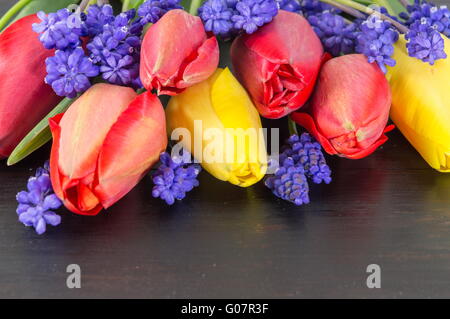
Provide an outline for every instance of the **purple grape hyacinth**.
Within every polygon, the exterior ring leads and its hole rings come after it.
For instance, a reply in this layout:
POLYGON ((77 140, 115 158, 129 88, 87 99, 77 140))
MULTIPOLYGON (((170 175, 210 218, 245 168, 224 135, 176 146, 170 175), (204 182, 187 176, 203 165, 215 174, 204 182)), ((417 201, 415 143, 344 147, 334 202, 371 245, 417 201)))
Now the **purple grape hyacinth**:
POLYGON ((139 19, 133 21, 136 11, 131 9, 130 11, 122 13, 115 17, 112 22, 103 26, 103 30, 87 45, 90 55, 91 60, 96 64, 100 66, 100 72, 103 79, 110 83, 119 85, 132 86, 135 88, 141 87, 139 76, 139 71, 141 36, 143 29, 139 19))
POLYGON ((309 195, 309 187, 304 169, 301 165, 295 165, 292 158, 288 157, 282 162, 280 167, 276 171, 274 175, 266 178, 265 185, 270 189, 274 195, 284 200, 289 201, 299 206, 310 202, 309 195))
POLYGON ((185 159, 186 157, 190 158, 190 154, 185 149, 183 156, 172 156, 166 152, 165 152, 160 155, 160 162, 161 164, 152 177, 155 186, 153 187, 152 196, 156 198, 160 198, 170 205, 174 204, 176 200, 181 200, 185 197, 187 192, 191 191, 195 186, 196 188, 199 184, 197 177, 201 171, 201 165, 194 163, 188 163, 185 159))
POLYGON ((17 213, 21 222, 26 226, 32 226, 39 235, 43 234, 46 230, 46 225, 49 224, 53 226, 59 225, 61 221, 61 217, 52 211, 61 207, 62 203, 54 193, 52 187, 49 172, 49 163, 47 161, 42 168, 37 169, 35 176, 29 178, 27 185, 27 191, 22 191, 17 194, 16 198, 18 202, 17 213))
POLYGON ((301 11, 301 6, 298 0, 276 0, 278 7, 281 10, 298 13, 301 11))
POLYGON ((376 62, 385 74, 387 71, 386 65, 391 67, 395 66, 396 62, 392 57, 394 50, 394 44, 399 40, 399 35, 396 29, 392 27, 390 22, 381 20, 375 13, 367 18, 367 20, 363 21, 360 26, 360 31, 357 36, 356 43, 356 52, 361 53, 367 56, 370 63, 376 62))
POLYGON ((339 10, 333 6, 330 5, 322 2, 318 0, 300 0, 300 9, 302 13, 305 17, 322 13, 326 11, 333 13, 340 13, 340 10, 339 10))
POLYGON ((81 45, 80 37, 87 35, 87 31, 83 21, 86 18, 84 14, 74 13, 65 8, 54 13, 46 14, 42 11, 38 12, 37 15, 41 22, 33 24, 33 31, 39 34, 39 39, 46 49, 55 49, 64 50, 70 48, 74 48, 81 45))
POLYGON ((86 18, 85 24, 88 31, 89 37, 93 37, 97 35, 103 31, 103 26, 109 24, 113 22, 115 18, 112 6, 108 4, 101 5, 103 6, 95 5, 90 5, 88 8, 88 12, 86 18))
POLYGON ((99 74, 99 70, 98 66, 94 65, 90 59, 86 57, 83 48, 79 47, 72 50, 57 50, 54 57, 50 57, 46 59, 46 63, 47 75, 44 81, 48 84, 51 85, 56 94, 60 96, 64 96, 70 98, 75 98, 77 94, 85 91, 92 85, 89 78, 97 76, 99 74))
POLYGON ((208 0, 200 7, 198 13, 204 24, 206 31, 212 32, 216 35, 221 36, 226 38, 231 36, 233 33, 233 29, 234 27, 231 18, 234 12, 233 8, 229 6, 227 0, 208 0))
POLYGON ((308 133, 304 133, 300 136, 295 134, 290 136, 279 157, 279 165, 274 176, 266 178, 265 184, 276 196, 299 205, 305 204, 309 203, 309 192, 308 177, 313 183, 318 184, 324 183, 328 184, 332 181, 331 176, 331 170, 327 164, 320 144, 308 133))
POLYGON ((355 43, 357 32, 356 33, 357 26, 353 23, 349 23, 347 24, 342 16, 327 11, 323 11, 325 12, 308 16, 308 20, 324 46, 325 50, 334 56, 338 56, 341 54, 348 54, 354 52, 355 48, 355 43))
POLYGON ((418 21, 424 20, 437 31, 443 34, 448 37, 450 37, 450 11, 447 6, 443 5, 441 6, 437 6, 427 1, 415 0, 414 4, 407 6, 408 13, 404 12, 400 14, 400 17, 406 20, 406 25, 410 27, 418 21))
POLYGON ((293 158, 295 165, 302 165, 307 176, 309 178, 316 184, 324 183, 328 184, 332 182, 331 175, 331 170, 327 164, 320 144, 308 133, 304 133, 300 136, 293 134, 287 141, 287 146, 280 156, 280 161, 282 162, 287 158, 293 158))
POLYGON ((257 29, 267 23, 271 22, 274 17, 278 14, 278 6, 275 0, 242 0, 237 2, 235 7, 235 11, 231 19, 234 24, 234 28, 238 30, 244 30, 248 34, 254 33, 257 29))
POLYGON ((428 20, 423 17, 420 21, 416 21, 410 26, 410 30, 405 37, 408 41, 407 45, 408 54, 411 56, 433 65, 436 60, 448 58, 445 52, 445 45, 444 40, 441 35, 436 29, 435 27, 431 26, 428 20))
POLYGON ((180 4, 181 0, 147 0, 139 7, 137 12, 139 17, 141 17, 141 22, 143 26, 149 23, 155 23, 166 13, 171 10, 176 9, 184 9, 180 4))

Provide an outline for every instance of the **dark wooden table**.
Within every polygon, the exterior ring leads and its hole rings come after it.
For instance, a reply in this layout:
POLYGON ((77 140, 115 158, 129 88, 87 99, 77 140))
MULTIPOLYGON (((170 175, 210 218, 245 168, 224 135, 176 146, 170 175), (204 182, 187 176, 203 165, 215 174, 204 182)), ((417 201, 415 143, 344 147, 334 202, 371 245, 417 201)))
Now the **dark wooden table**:
MULTIPOLYGON (((313 186, 311 192, 312 203, 301 208, 274 198, 262 183, 246 190, 215 180, 206 173, 201 174, 201 186, 189 194, 187 199, 169 208, 151 196, 151 180, 147 178, 115 206, 95 217, 81 217, 61 209, 62 224, 41 236, 17 222, 15 194, 24 188, 29 174, 48 157, 48 146, 17 166, 7 168, 5 162, 0 162, 0 297, 96 298, 101 297, 188 298, 279 298, 330 297, 355 298, 450 297, 450 176, 433 171, 396 130, 386 145, 368 158, 357 161, 329 157, 334 180, 330 186, 313 186), (66 266, 77 263, 82 269, 82 289, 66 288, 66 266), (381 268, 381 289, 368 289, 366 285, 366 266, 377 263, 381 268)), ((271 124, 284 126, 283 120, 271 124)))

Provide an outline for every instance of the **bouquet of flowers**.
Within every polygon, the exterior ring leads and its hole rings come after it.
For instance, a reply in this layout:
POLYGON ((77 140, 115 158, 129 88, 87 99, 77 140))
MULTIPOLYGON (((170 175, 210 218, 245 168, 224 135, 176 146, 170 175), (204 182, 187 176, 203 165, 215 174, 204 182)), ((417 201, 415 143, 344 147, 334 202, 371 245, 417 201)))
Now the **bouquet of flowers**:
POLYGON ((354 160, 368 156, 389 139, 386 134, 395 127, 388 123, 390 118, 431 167, 442 172, 450 172, 450 63, 446 56, 450 53, 450 12, 447 7, 420 0, 227 0, 125 0, 121 1, 93 0, 19 0, 0 20, 0 121, 0 158, 7 158, 8 166, 17 163, 48 142, 52 142, 50 158, 28 181, 27 190, 17 194, 19 221, 43 234, 48 224, 57 226, 62 218, 54 212, 63 205, 76 214, 95 215, 115 204, 150 173, 154 186, 149 193, 171 205, 199 185, 198 176, 203 169, 218 179, 242 187, 249 187, 261 181, 279 198, 300 205, 309 203, 309 183, 331 183, 331 172, 323 152, 354 160), (291 134, 285 145, 268 156, 261 116, 268 119, 286 118, 291 134), (219 67, 220 56, 231 56, 231 65, 219 67), (165 95, 169 97, 165 107, 159 98, 165 95))

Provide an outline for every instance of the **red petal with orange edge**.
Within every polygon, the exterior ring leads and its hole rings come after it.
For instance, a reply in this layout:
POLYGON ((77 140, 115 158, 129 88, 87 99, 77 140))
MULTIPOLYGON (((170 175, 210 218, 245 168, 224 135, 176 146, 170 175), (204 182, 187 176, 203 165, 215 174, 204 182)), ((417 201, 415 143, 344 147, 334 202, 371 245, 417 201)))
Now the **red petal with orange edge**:
POLYGON ((109 84, 97 84, 93 86, 74 102, 66 112, 60 122, 61 131, 59 153, 59 168, 61 173, 72 179, 82 179, 87 176, 93 174, 96 168, 98 155, 103 142, 111 127, 115 123, 122 112, 137 95, 133 89, 109 84))
POLYGON ((102 147, 98 162, 98 184, 95 190, 105 208, 110 207, 132 189, 158 160, 160 153, 164 151, 167 145, 167 136, 165 123, 165 114, 161 103, 157 97, 149 92, 147 92, 138 96, 121 115, 108 134, 102 147))
POLYGON ((318 131, 315 123, 313 119, 309 114, 295 112, 290 115, 292 119, 298 124, 306 129, 309 133, 313 135, 316 139, 322 146, 327 153, 331 155, 335 155, 338 154, 335 149, 326 137, 325 137, 318 131))

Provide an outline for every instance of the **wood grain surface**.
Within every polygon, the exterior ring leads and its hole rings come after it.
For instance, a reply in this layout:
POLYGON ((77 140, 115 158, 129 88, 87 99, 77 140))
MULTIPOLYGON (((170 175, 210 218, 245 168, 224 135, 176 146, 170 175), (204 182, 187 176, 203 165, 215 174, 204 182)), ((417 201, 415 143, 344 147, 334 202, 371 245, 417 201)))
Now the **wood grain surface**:
MULTIPOLYGON (((331 185, 311 186, 311 205, 298 207, 274 198, 262 183, 247 189, 241 189, 214 179, 204 172, 200 178, 201 186, 189 194, 187 199, 169 208, 151 196, 152 181, 148 177, 119 203, 95 217, 82 217, 61 209, 62 223, 41 236, 17 222, 15 194, 25 187, 27 178, 48 156, 48 146, 18 165, 8 168, 4 161, 0 162, 0 298, 7 298, 99 298, 103 297, 178 298, 302 298, 306 297, 383 298, 450 297, 450 175, 433 172, 397 130, 390 134, 390 141, 369 158, 356 161, 328 157, 334 179, 331 185), (82 269, 82 289, 66 288, 66 266, 77 263, 82 269), (366 285, 366 266, 377 263, 381 268, 382 289, 368 289, 366 285)), ((285 127, 285 120, 263 122, 272 126, 285 127)), ((0 7, 2 13, 12 1, 2 0, 0 7)))

